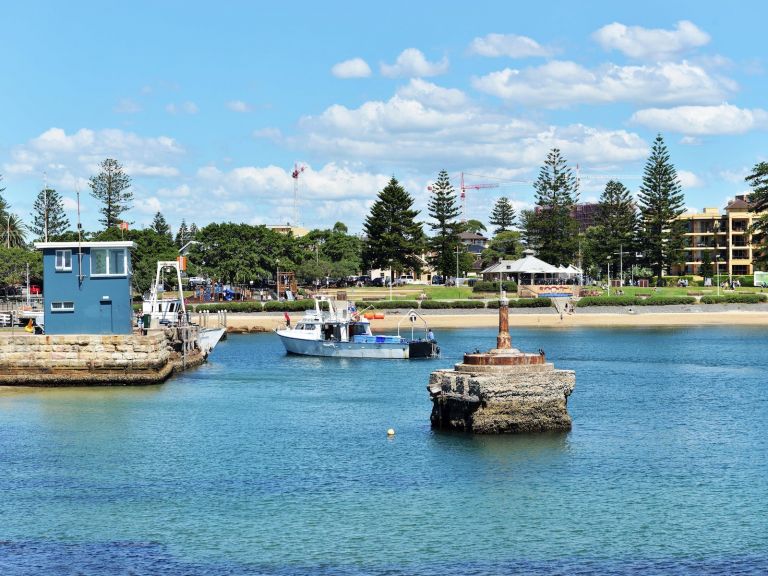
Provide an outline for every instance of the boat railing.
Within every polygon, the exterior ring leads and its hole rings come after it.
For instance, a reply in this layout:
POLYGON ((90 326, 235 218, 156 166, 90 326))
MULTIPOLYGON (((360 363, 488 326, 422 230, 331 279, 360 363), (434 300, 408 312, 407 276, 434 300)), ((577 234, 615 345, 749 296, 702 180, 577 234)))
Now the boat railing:
POLYGON ((424 330, 425 338, 426 339, 429 329, 428 324, 426 320, 416 309, 411 309, 404 314, 402 318, 398 321, 397 328, 397 333, 400 338, 400 328, 403 321, 407 319, 411 322, 411 328, 412 332, 411 337, 412 341, 414 338, 414 327, 418 319, 420 319, 424 326, 424 330))

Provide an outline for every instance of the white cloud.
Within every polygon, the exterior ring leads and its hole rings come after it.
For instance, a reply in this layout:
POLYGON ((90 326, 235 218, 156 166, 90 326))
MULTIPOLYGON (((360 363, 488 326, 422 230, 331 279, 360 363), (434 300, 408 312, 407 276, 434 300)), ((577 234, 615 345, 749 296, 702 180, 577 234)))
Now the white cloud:
POLYGON ((134 208, 140 213, 153 215, 158 212, 163 212, 163 206, 161 202, 157 197, 151 196, 151 197, 142 198, 141 202, 136 202, 134 208))
POLYGON ((354 58, 336 64, 332 67, 331 72, 335 77, 344 79, 353 78, 363 78, 371 76, 371 70, 366 61, 361 58, 354 58))
POLYGON ((242 101, 236 100, 227 102, 227 108, 234 112, 243 113, 252 112, 252 107, 247 103, 242 101))
POLYGON ((157 192, 158 196, 160 196, 177 199, 180 198, 187 198, 191 196, 192 192, 190 186, 186 184, 183 184, 173 188, 160 188, 157 192))
POLYGON ((141 106, 136 102, 130 98, 122 98, 115 107, 114 111, 118 113, 129 114, 137 113, 143 110, 142 109, 141 106))
POLYGON ((448 69, 449 64, 446 56, 440 62, 430 63, 419 49, 409 48, 400 53, 394 65, 381 64, 381 74, 387 77, 425 77, 436 76, 445 73, 448 69))
POLYGON ((684 170, 677 170, 677 175, 680 182, 684 189, 691 188, 698 188, 704 186, 704 181, 698 176, 694 173, 690 171, 684 170))
POLYGON ((660 130, 677 132, 690 135, 709 135, 742 134, 751 130, 768 128, 768 112, 761 109, 744 109, 724 103, 717 106, 681 106, 667 109, 653 108, 641 110, 634 113, 631 120, 636 123, 660 130))
POLYGON ((709 35, 689 21, 684 20, 679 22, 674 30, 644 28, 639 26, 628 26, 615 22, 599 29, 593 34, 593 38, 606 50, 617 50, 632 58, 658 60, 668 59, 686 50, 707 44, 710 39, 709 35))
POLYGON ((410 79, 409 84, 401 88, 397 91, 397 95, 402 98, 414 100, 428 106, 432 106, 439 109, 445 109, 456 108, 467 105, 468 101, 467 97, 461 90, 449 88, 444 88, 418 78, 410 79))
POLYGON ((507 68, 473 80, 473 86, 478 90, 512 102, 541 106, 559 107, 583 103, 594 104, 624 101, 635 102, 674 103, 678 102, 709 103, 722 100, 726 94, 736 89, 736 84, 726 78, 712 78, 702 67, 686 62, 636 66, 618 66, 611 63, 591 70, 571 61, 552 61, 540 66, 520 70, 507 68))
POLYGON ((180 104, 172 103, 167 104, 165 108, 168 113, 173 114, 182 114, 180 113, 191 115, 197 114, 199 110, 196 104, 190 101, 187 101, 180 104))
POLYGON ((353 110, 340 105, 331 106, 318 117, 304 117, 299 124, 303 132, 286 143, 296 145, 303 145, 311 151, 353 161, 362 157, 378 165, 384 163, 399 168, 410 167, 423 170, 424 165, 467 165, 527 167, 539 166, 551 147, 557 146, 583 161, 595 161, 601 164, 641 159, 647 155, 647 145, 638 135, 622 130, 601 130, 578 124, 564 127, 543 126, 529 120, 498 114, 489 114, 477 108, 464 105, 440 109, 397 95, 385 102, 370 101, 353 110))
POLYGON ((24 144, 13 148, 10 153, 11 161, 3 166, 5 173, 18 175, 47 173, 50 184, 69 191, 79 186, 81 190, 87 189, 87 180, 84 176, 97 173, 101 162, 108 157, 117 158, 131 177, 178 177, 179 169, 173 165, 185 152, 174 139, 165 136, 153 137, 142 137, 134 133, 113 129, 100 130, 82 129, 68 135, 63 129, 53 127, 24 144))
POLYGON ((482 37, 475 38, 470 45, 470 53, 488 57, 500 57, 505 56, 511 58, 542 57, 547 57, 553 54, 551 49, 545 48, 529 37, 512 34, 502 34, 492 33, 482 37))

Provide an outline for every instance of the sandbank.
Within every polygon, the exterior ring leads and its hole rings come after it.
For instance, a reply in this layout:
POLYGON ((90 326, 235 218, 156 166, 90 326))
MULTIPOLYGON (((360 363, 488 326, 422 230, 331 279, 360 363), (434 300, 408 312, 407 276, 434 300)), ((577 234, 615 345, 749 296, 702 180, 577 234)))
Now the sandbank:
MULTIPOLYGON (((702 310, 700 306, 693 307, 671 306, 669 311, 658 311, 658 306, 651 310, 620 308, 603 309, 589 308, 561 316, 552 309, 542 309, 519 311, 510 310, 509 327, 540 327, 559 328, 582 327, 666 327, 722 325, 743 326, 768 326, 768 305, 758 305, 754 307, 739 305, 737 309, 728 309, 724 306, 718 306, 716 310, 702 310)), ((465 311, 445 310, 429 310, 420 312, 431 328, 469 328, 498 326, 498 314, 496 310, 469 310, 465 311)), ((233 332, 249 332, 270 331, 285 324, 283 314, 228 314, 228 329, 233 332)), ((395 330, 400 322, 401 329, 411 325, 400 313, 385 312, 385 318, 371 320, 373 332, 395 330)), ((295 322, 302 318, 300 313, 290 313, 291 318, 295 322)))

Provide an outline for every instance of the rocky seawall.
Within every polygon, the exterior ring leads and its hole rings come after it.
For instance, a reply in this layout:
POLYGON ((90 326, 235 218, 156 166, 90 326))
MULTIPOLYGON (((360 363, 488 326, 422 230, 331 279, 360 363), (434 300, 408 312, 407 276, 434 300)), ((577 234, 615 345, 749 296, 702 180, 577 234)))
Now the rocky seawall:
POLYGON ((180 342, 175 330, 150 331, 147 335, 136 333, 129 335, 0 335, 0 385, 32 386, 131 385, 157 384, 164 381, 176 371, 197 365, 205 361, 205 357, 200 351, 180 342))
POLYGON ((529 366, 519 366, 511 370, 506 367, 488 367, 457 365, 455 370, 438 370, 431 374, 428 388, 433 402, 431 421, 435 428, 485 434, 524 433, 552 430, 561 431, 571 430, 572 421, 567 409, 567 398, 575 388, 575 373, 570 370, 558 370, 551 364, 547 363, 529 366))

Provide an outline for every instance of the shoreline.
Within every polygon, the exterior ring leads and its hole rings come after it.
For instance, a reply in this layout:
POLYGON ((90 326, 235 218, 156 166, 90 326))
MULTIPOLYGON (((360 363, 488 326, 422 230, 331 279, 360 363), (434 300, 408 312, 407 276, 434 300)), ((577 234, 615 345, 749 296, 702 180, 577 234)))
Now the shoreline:
MULTIPOLYGON (((723 325, 742 326, 768 326, 768 304, 751 305, 709 305, 714 309, 710 310, 703 306, 664 306, 668 311, 658 311, 659 307, 604 307, 594 307, 579 309, 573 314, 565 314, 561 317, 554 309, 510 309, 509 318, 510 328, 527 327, 569 328, 574 327, 674 327, 723 325)), ((494 310, 430 310, 420 312, 430 327, 448 329, 498 327, 498 312, 494 310)), ((248 314, 228 313, 228 332, 235 333, 260 332, 270 331, 284 324, 283 314, 248 314)), ((401 322, 403 314, 386 311, 384 319, 371 319, 371 326, 374 333, 397 328, 399 322, 401 329, 407 329, 411 324, 406 320, 401 322)), ((302 316, 298 313, 290 313, 293 323, 297 322, 302 316)))

